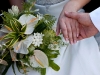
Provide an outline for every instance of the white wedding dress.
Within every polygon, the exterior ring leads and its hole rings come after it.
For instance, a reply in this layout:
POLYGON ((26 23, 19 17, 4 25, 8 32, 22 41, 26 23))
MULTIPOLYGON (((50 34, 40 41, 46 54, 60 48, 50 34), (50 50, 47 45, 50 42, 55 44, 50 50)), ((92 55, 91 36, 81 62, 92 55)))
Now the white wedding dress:
MULTIPOLYGON (((66 50, 66 46, 61 48, 60 50, 60 54, 58 58, 55 59, 55 62, 60 66, 60 70, 58 71, 54 71, 53 69, 49 68, 47 68, 46 75, 100 75, 100 53, 98 45, 94 37, 91 37, 80 41, 75 44, 71 45, 68 46, 66 50)), ((63 8, 63 7, 68 0, 63 1, 65 0, 48 0, 50 1, 49 2, 51 1, 52 5, 50 5, 47 3, 48 5, 44 4, 41 2, 45 2, 44 0, 40 0, 40 3, 39 0, 37 0, 37 2, 36 7, 39 8, 41 13, 45 14, 47 13, 53 15, 57 18, 58 18, 60 13, 63 8)), ((29 68, 29 73, 28 71, 27 75, 40 75, 39 73, 30 69, 29 68)), ((10 67, 6 75, 14 75, 12 68, 13 67, 10 67)), ((15 71, 16 75, 23 75, 25 74, 21 74, 16 67, 15 65, 15 71)), ((82 8, 80 11, 83 12, 82 8)), ((46 0, 47 1, 48 3, 48 1, 46 0)))

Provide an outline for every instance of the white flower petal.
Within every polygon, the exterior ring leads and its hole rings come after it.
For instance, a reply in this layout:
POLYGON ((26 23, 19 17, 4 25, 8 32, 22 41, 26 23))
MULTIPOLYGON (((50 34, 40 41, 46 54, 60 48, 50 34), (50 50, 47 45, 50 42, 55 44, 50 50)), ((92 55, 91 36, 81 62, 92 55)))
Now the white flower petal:
POLYGON ((5 33, 9 33, 11 31, 8 30, 4 27, 3 26, 0 30, 0 31, 5 33))
POLYGON ((13 15, 14 15, 14 12, 10 9, 8 9, 8 12, 13 15))
POLYGON ((28 54, 28 52, 27 45, 22 42, 24 41, 19 41, 21 42, 17 42, 13 47, 14 47, 14 51, 15 53, 28 54))
POLYGON ((34 18, 36 18, 36 17, 30 14, 23 14, 19 19, 19 21, 22 25, 27 24, 34 18))
POLYGON ((33 38, 32 42, 33 40, 32 44, 34 44, 34 46, 38 46, 39 47, 41 43, 42 45, 42 42, 44 34, 40 33, 34 33, 33 38))
POLYGON ((12 9, 13 13, 16 15, 18 15, 19 11, 18 6, 14 6, 13 4, 12 9))
POLYGON ((33 37, 31 34, 30 36, 28 36, 24 41, 23 39, 23 43, 27 46, 27 48, 31 45, 33 37))
POLYGON ((10 54, 12 59, 12 61, 18 61, 16 57, 16 53, 14 51, 10 50, 10 54))
POLYGON ((9 64, 4 60, 0 59, 0 64, 7 65, 9 64))
POLYGON ((30 14, 26 14, 22 15, 19 19, 19 22, 23 25, 25 25, 26 23, 27 27, 25 33, 26 34, 31 34, 33 32, 34 28, 34 26, 38 23, 38 19, 34 16, 30 14))
POLYGON ((24 34, 31 34, 34 30, 34 29, 33 25, 27 25, 27 26, 26 30, 24 34))
POLYGON ((18 15, 19 11, 18 6, 14 5, 13 5, 11 9, 8 9, 8 12, 13 15, 18 15))
POLYGON ((58 44, 49 44, 48 47, 49 49, 54 50, 59 50, 60 48, 58 44))
POLYGON ((34 67, 40 67, 45 68, 49 66, 48 58, 47 57, 45 53, 40 50, 34 50, 34 55, 30 57, 30 64, 34 67))
POLYGON ((3 36, 5 36, 7 34, 1 31, 0 32, 0 45, 6 44, 5 43, 9 40, 2 40, 3 36))

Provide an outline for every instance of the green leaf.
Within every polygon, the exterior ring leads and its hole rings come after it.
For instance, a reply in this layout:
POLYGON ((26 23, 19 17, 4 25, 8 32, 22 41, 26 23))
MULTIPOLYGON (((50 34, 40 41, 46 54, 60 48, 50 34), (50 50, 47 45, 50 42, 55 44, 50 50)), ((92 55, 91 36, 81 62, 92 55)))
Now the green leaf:
POLYGON ((59 50, 54 50, 46 49, 45 51, 45 55, 46 53, 49 59, 50 59, 58 57, 59 53, 59 50))
POLYGON ((9 27, 11 27, 10 24, 10 20, 13 20, 14 16, 13 18, 13 14, 12 16, 11 14, 7 12, 3 12, 4 17, 3 15, 2 17, 3 21, 3 23, 9 27))
POLYGON ((11 40, 11 41, 8 45, 8 47, 11 47, 20 39, 18 38, 15 37, 15 38, 11 40))
POLYGON ((17 28, 16 21, 11 20, 10 22, 11 28, 13 31, 18 32, 19 32, 19 29, 17 28))
POLYGON ((15 18, 12 19, 16 22, 16 26, 19 30, 20 32, 22 27, 22 26, 20 22, 15 18))
POLYGON ((15 75, 16 75, 14 65, 14 63, 12 63, 12 68, 15 75))
POLYGON ((6 35, 5 35, 3 39, 11 39, 17 37, 17 33, 15 32, 11 32, 9 33, 6 35))
POLYGON ((21 32, 25 32, 27 27, 27 25, 24 25, 23 27, 22 25, 21 32))
POLYGON ((47 27, 45 23, 44 22, 40 24, 35 27, 34 33, 39 32, 41 32, 47 27))
POLYGON ((41 75, 46 75, 46 68, 42 68, 41 71, 41 75))
POLYGON ((52 54, 47 57, 51 58, 57 58, 58 56, 58 54, 52 54))
POLYGON ((49 53, 49 57, 52 58, 57 58, 59 54, 59 50, 51 50, 52 52, 50 55, 49 53))
POLYGON ((33 55, 34 53, 35 48, 34 45, 31 45, 28 47, 29 55, 33 55))
POLYGON ((28 3, 23 3, 23 12, 25 13, 28 12, 26 13, 30 13, 30 11, 31 3, 27 2, 28 3), (26 12, 25 12, 25 11, 26 11, 26 12))
POLYGON ((53 62, 55 61, 51 60, 48 62, 50 63, 49 66, 56 71, 59 71, 60 67, 55 63, 53 62))
POLYGON ((20 61, 16 61, 16 66, 19 72, 21 73, 20 68, 21 68, 21 64, 20 61))
POLYGON ((52 27, 54 24, 56 20, 57 19, 53 16, 48 14, 45 14, 43 19, 44 23, 48 26, 47 27, 46 29, 52 29, 52 27))

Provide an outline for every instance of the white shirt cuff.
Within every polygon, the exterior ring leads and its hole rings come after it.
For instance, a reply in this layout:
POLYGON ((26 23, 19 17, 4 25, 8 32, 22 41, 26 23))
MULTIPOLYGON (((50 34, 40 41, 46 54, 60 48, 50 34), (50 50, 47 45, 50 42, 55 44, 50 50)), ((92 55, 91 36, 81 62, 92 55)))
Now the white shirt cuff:
POLYGON ((100 7, 96 9, 89 14, 92 21, 95 26, 99 31, 100 33, 100 7))

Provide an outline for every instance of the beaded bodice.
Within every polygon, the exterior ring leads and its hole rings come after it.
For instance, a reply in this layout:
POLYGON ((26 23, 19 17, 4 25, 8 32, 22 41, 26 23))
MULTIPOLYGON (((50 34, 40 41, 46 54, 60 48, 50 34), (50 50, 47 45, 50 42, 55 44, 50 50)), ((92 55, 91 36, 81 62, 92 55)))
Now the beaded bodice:
POLYGON ((51 5, 61 2, 66 0, 36 0, 36 4, 43 5, 51 5))

